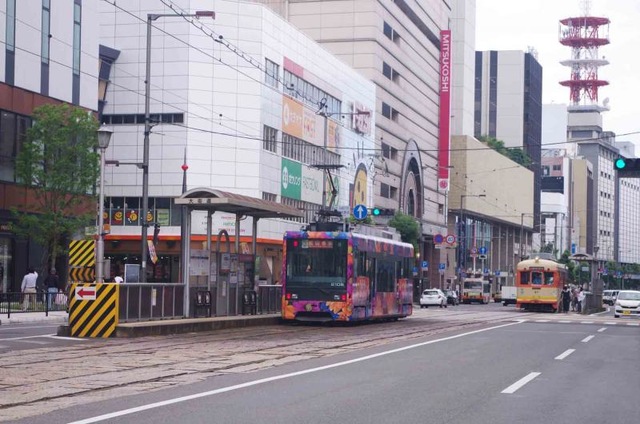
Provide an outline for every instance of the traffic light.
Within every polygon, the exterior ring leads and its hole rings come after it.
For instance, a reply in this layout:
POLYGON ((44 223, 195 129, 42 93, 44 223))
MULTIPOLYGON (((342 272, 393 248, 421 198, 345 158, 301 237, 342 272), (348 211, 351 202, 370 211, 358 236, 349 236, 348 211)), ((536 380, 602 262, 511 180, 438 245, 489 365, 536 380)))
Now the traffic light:
POLYGON ((640 159, 636 158, 619 158, 614 161, 614 168, 618 173, 618 177, 627 178, 640 178, 640 159))
POLYGON ((395 211, 394 209, 386 208, 372 208, 370 211, 371 215, 375 217, 380 216, 393 216, 395 215, 395 211))

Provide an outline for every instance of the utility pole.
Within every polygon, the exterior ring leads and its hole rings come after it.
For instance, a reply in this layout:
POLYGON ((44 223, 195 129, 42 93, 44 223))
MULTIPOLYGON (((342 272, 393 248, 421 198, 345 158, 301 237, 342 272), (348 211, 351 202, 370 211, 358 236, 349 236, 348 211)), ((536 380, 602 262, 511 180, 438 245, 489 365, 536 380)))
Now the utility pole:
POLYGON ((150 119, 150 89, 151 67, 151 38, 152 22, 162 17, 176 17, 180 18, 193 17, 197 18, 204 17, 210 17, 215 20, 215 12, 211 11, 198 11, 194 14, 147 14, 146 29, 146 51, 145 84, 145 107, 144 112, 145 122, 144 129, 143 160, 140 165, 143 171, 142 182, 142 203, 140 216, 139 218, 142 226, 141 237, 141 259, 140 282, 147 282, 146 268, 148 251, 147 239, 148 235, 148 222, 147 217, 148 213, 149 189, 149 166, 150 134, 152 126, 150 119))

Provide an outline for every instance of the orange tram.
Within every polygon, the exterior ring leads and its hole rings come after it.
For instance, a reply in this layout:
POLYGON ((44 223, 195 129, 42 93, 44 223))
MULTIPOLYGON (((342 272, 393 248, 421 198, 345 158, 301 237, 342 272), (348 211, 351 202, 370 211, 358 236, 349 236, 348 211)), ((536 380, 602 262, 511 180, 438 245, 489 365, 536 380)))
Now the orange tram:
POLYGON ((536 258, 524 260, 518 263, 516 267, 516 307, 529 311, 540 311, 557 312, 560 306, 561 298, 561 293, 564 285, 567 284, 568 274, 567 267, 550 259, 542 259, 536 256, 536 258))

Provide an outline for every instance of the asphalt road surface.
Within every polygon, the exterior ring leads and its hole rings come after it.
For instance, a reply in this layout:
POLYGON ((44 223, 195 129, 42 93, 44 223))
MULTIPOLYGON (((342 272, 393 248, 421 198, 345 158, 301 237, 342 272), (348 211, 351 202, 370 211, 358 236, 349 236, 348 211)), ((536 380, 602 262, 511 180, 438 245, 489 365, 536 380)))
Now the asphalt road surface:
POLYGON ((640 332, 638 327, 580 322, 512 321, 486 324, 479 327, 433 334, 352 351, 342 349, 340 354, 318 357, 252 372, 215 375, 200 381, 142 394, 133 394, 99 402, 88 402, 21 421, 32 423, 176 423, 334 423, 338 421, 356 424, 385 423, 504 423, 635 422, 637 415, 637 395, 640 391, 640 332))
POLYGON ((39 348, 63 347, 80 343, 91 343, 95 341, 86 339, 59 337, 55 334, 59 324, 33 324, 25 323, 23 324, 7 324, 0 326, 0 354, 10 351, 28 350, 39 348))

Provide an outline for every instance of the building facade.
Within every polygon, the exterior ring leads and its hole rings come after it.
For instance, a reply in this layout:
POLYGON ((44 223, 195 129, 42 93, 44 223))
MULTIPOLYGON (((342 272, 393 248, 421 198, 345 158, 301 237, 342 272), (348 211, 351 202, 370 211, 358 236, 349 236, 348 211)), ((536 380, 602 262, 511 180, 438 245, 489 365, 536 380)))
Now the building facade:
MULTIPOLYGON (((376 87, 376 114, 374 134, 376 146, 368 158, 374 167, 374 194, 371 206, 396 209, 419 219, 424 242, 420 246, 422 259, 433 265, 428 267, 427 278, 436 281, 440 278, 435 264, 440 263, 440 253, 433 249, 433 236, 446 233, 446 191, 437 189, 439 172, 438 149, 440 106, 439 93, 441 31, 450 29, 453 6, 448 1, 436 0, 423 1, 407 0, 388 2, 377 0, 358 1, 348 0, 338 2, 265 0, 263 1, 344 62, 372 81, 376 87)), ((461 17, 457 29, 467 31, 464 21, 475 21, 474 7, 470 7, 461 17)), ((454 44, 460 32, 451 31, 454 44)))
MULTIPOLYGON (((11 230, 12 216, 10 209, 18 204, 28 204, 27 189, 16 184, 15 160, 32 122, 31 118, 34 108, 47 103, 68 103, 93 111, 97 111, 98 81, 98 23, 97 4, 91 1, 73 0, 54 1, 44 0, 7 0, 0 2, 0 17, 3 29, 0 33, 0 115, 0 208, 0 291, 20 291, 20 282, 28 266, 39 266, 41 259, 41 247, 30 240, 18 238, 11 230)), ((38 269, 40 275, 46 275, 46 270, 38 269)))
MULTIPOLYGON (((262 219, 258 227, 258 254, 262 258, 257 277, 272 282, 279 280, 282 235, 285 230, 295 230, 315 219, 324 199, 328 206, 330 183, 320 167, 334 164, 331 179, 337 190, 334 208, 347 212, 356 204, 372 205, 373 201, 373 182, 376 174, 370 154, 374 151, 375 85, 342 62, 272 11, 262 5, 232 1, 158 1, 136 1, 121 5, 101 4, 101 44, 121 52, 111 67, 111 75, 102 120, 115 129, 106 159, 126 164, 140 162, 143 151, 145 37, 147 13, 172 15, 158 18, 152 25, 150 108, 153 124, 150 139, 149 208, 147 220, 160 224, 158 262, 149 269, 148 281, 177 281, 181 213, 173 200, 186 189, 211 188, 281 203, 305 211, 302 219, 262 219), (198 10, 215 11, 215 20, 183 18, 174 13, 194 14, 198 10)), ((141 172, 136 166, 107 167, 105 209, 111 229, 105 246, 115 268, 127 261, 135 263, 140 238, 141 172)), ((213 217, 213 234, 223 230, 245 242, 252 233, 252 220, 241 220, 240 234, 235 234, 235 215, 216 212, 213 217)), ((204 240, 206 233, 206 214, 193 212, 191 227, 196 240, 204 240)))
POLYGON ((475 59, 475 88, 474 133, 475 137, 488 136, 504 142, 505 147, 518 147, 523 149, 532 161, 530 168, 534 174, 534 224, 535 232, 539 232, 540 214, 541 173, 542 105, 542 68, 532 52, 512 51, 477 51, 475 59))

